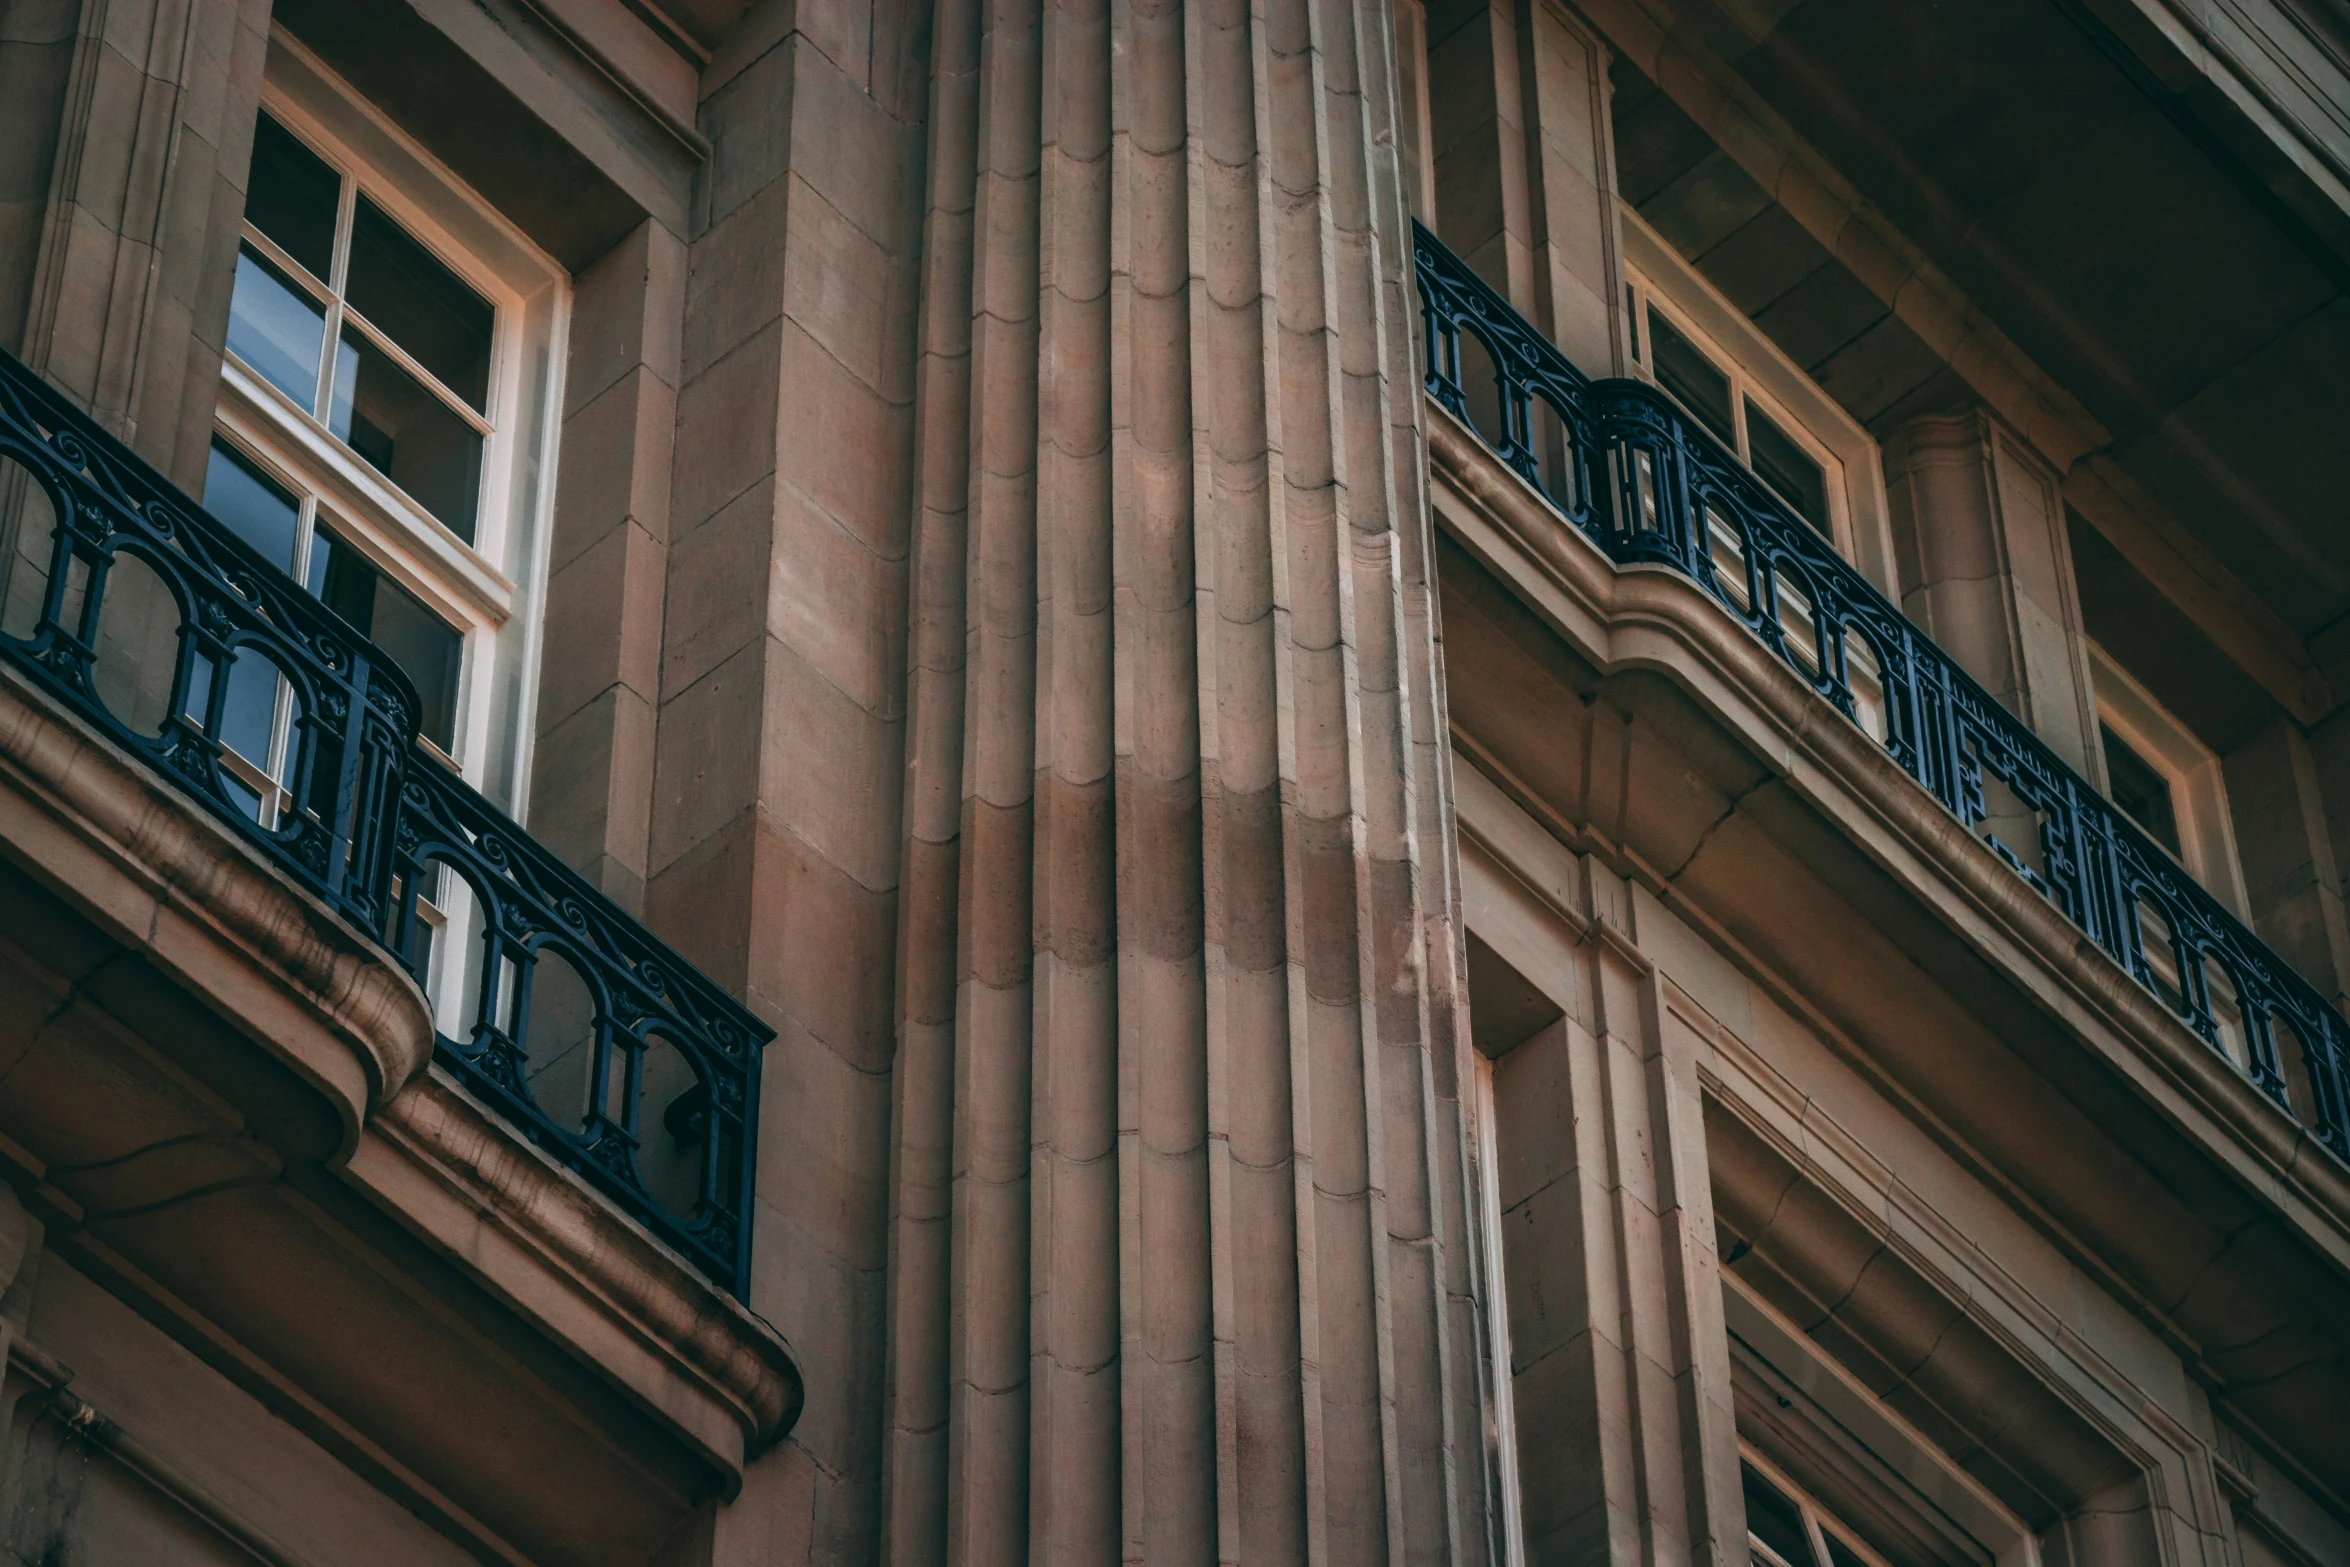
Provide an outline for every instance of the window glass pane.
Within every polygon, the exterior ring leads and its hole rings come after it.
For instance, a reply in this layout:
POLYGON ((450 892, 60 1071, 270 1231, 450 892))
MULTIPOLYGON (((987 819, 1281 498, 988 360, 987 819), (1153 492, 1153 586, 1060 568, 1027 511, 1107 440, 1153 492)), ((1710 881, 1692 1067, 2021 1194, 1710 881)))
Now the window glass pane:
POLYGON ((445 751, 452 749, 462 637, 406 590, 384 576, 353 547, 322 525, 317 531, 310 558, 309 586, 325 603, 390 657, 407 675, 419 694, 419 731, 445 751))
POLYGON ((1749 1535, 1789 1567, 1815 1567, 1801 1513, 1794 1501, 1781 1492, 1751 1466, 1742 1464, 1742 1478, 1749 1535))
POLYGON ((329 280, 340 183, 335 171, 266 113, 257 120, 245 212, 246 219, 321 282, 329 280))
POLYGON ((215 438, 210 450, 203 499, 203 506, 273 564, 290 573, 294 563, 299 514, 297 499, 283 490, 225 442, 215 438))
POLYGON ((1659 383, 1727 445, 1734 446, 1730 382, 1724 374, 1662 316, 1652 309, 1647 312, 1651 366, 1659 383))
POLYGON ((1744 535, 1714 505, 1704 506, 1709 556, 1717 582, 1740 611, 1748 610, 1751 599, 1744 535))
MULTIPOLYGON (((269 772, 270 751, 276 730, 277 701, 281 680, 276 666, 249 644, 230 663, 218 739, 265 775, 269 772)), ((201 709, 190 714, 201 721, 201 709)))
POLYGON ((1830 531, 1824 471, 1819 464, 1749 400, 1746 405, 1748 442, 1754 471, 1803 518, 1824 535, 1830 531))
POLYGON ((352 308, 478 411, 485 411, 493 308, 363 195, 357 199, 345 297, 352 308))
POLYGON ((233 287, 227 348, 254 371, 287 394, 304 412, 314 412, 324 327, 323 308, 248 245, 240 249, 233 287))
POLYGON ((2182 854, 2169 780, 2103 725, 2100 732, 2109 778, 2109 792, 2114 804, 2175 856, 2182 854))
POLYGON ((483 445, 481 436, 444 402, 366 340, 356 328, 346 327, 338 349, 328 417, 328 426, 358 454, 468 543, 474 539, 483 445))

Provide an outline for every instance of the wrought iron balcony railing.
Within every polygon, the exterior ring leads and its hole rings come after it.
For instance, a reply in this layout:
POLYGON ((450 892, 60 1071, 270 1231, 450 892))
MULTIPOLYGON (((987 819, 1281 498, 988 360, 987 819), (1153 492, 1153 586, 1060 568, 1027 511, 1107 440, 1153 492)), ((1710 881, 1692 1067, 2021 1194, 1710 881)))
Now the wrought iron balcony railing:
POLYGON ((2350 1160, 2350 1026, 2310 985, 1951 659, 1663 391, 1638 379, 1588 379, 1437 238, 1414 225, 1429 394, 1615 562, 1664 564, 1695 580, 1819 693, 1866 731, 1915 779, 2184 1022, 2335 1153, 2350 1160), (1494 370, 1492 398, 1463 378, 1462 337, 1479 344, 1494 370), (2023 842, 2013 845, 1994 834, 2001 825, 2023 842), (2005 792, 1994 821, 1990 790, 2005 792))
POLYGON ((416 743, 418 701, 390 658, 70 405, 11 355, 0 355, 0 655, 100 732, 210 810, 286 874, 409 967, 462 1023, 460 1037, 439 1034, 436 1058, 461 1084, 721 1285, 739 1295, 746 1289, 760 1053, 773 1032, 416 743))

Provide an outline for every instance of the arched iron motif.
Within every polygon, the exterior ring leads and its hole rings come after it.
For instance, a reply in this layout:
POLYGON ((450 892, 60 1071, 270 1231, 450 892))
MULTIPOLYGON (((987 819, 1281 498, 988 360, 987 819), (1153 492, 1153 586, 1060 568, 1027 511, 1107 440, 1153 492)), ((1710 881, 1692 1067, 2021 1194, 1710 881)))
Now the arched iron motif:
POLYGON ((772 1031, 443 766, 419 758, 406 775, 397 841, 398 891, 387 947, 411 952, 419 903, 437 874, 460 876, 469 893, 467 915, 443 960, 480 964, 463 1038, 440 1037, 439 1060, 466 1086, 524 1131, 530 1140, 615 1198, 641 1223, 712 1276, 738 1286, 746 1277, 760 1059, 772 1031), (526 1069, 532 1045, 534 971, 552 950, 579 974, 592 999, 584 1126, 566 1127, 535 1094, 526 1069), (654 1137, 701 1145, 699 1190, 690 1212, 674 1213, 654 1195, 638 1155, 654 1137), (696 1081, 688 1092, 649 1103, 642 1062, 657 1038, 684 1056, 696 1081))
POLYGON ((295 879, 364 931, 378 930, 386 909, 392 808, 415 734, 416 697, 400 670, 330 610, 207 515, 9 355, 0 354, 0 459, 12 460, 44 497, 54 522, 37 622, 24 637, 0 636, 0 653, 114 742, 197 798, 295 879), (179 614, 165 716, 158 734, 142 734, 108 706, 97 684, 98 634, 111 572, 130 556, 160 577, 179 614), (281 782, 288 805, 265 822, 231 783, 221 739, 231 665, 242 648, 264 657, 293 689, 297 715, 281 782))
POLYGON ((1557 410, 1576 454, 1604 479, 1577 491, 1588 500, 1561 514, 1618 563, 1666 564, 1695 580, 1825 698, 1858 723, 1844 632, 1855 627, 1875 650, 1888 754, 1973 831, 1987 819, 1986 773, 2039 819, 2038 868, 1993 838, 1993 851, 2093 938, 2125 970, 2161 999, 2139 929, 2138 904, 2151 905, 2172 934, 2183 1022, 2225 1055, 2205 964, 2219 964, 2232 988, 2250 1079, 2336 1154, 2350 1160, 2350 1026, 2316 991, 1966 673, 1661 390, 1633 379, 1590 380, 1425 228, 1415 223, 1415 266, 1424 322, 1428 395, 1474 429, 1462 375, 1461 334, 1474 335, 1495 367, 1503 430, 1476 432, 1501 460, 1543 494, 1527 439, 1528 408, 1537 395, 1557 410), (1783 592, 1791 587, 1809 601, 1811 659, 1789 644, 1783 592), (2306 1103, 2294 1104, 2277 1036, 2280 1021, 2298 1042, 2306 1103), (1731 561, 1747 580, 1724 580, 1731 561))
MULTIPOLYGON (((440 1034, 435 1062, 540 1148, 579 1175, 716 1282, 739 1296, 747 1289, 760 1056, 773 1031, 416 744, 418 703, 411 685, 390 658, 68 403, 16 358, 0 350, 0 506, 28 503, 36 489, 51 521, 46 580, 26 635, 0 634, 0 655, 80 718, 214 813, 274 864, 427 981, 434 954, 419 938, 419 895, 444 875, 468 888, 469 935, 485 954, 484 982, 462 1040, 440 1034), (110 571, 129 556, 159 577, 179 616, 160 733, 144 734, 107 706, 95 673, 110 571), (541 1107, 521 1069, 533 1021, 529 968, 547 950, 559 951, 593 998, 590 1095, 583 1124, 568 1128, 541 1107), (230 670, 243 649, 289 686, 294 717, 274 811, 256 809, 222 760, 230 670), (695 1153, 664 1168, 699 1175, 685 1212, 657 1197, 639 1153, 656 1136, 695 1153), (643 1063, 656 1047, 683 1064, 691 1085, 649 1089, 643 1063)), ((152 681, 162 684, 160 637, 152 681)))

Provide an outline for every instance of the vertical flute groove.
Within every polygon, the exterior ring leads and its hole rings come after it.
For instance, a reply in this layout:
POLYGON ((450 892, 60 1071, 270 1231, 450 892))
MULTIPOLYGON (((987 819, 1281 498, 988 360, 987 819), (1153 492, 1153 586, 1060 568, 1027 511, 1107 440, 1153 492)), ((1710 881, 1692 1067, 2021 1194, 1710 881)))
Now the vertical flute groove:
POLYGON ((966 569, 968 630, 957 1012, 953 1282, 954 1412, 950 1435, 949 1560, 972 1567, 1014 1567, 1029 1555, 1032 957, 1037 567, 1039 20, 1033 0, 1001 0, 990 8, 981 43, 974 279, 971 519, 966 569))
POLYGON ((882 1556, 896 1567, 941 1567, 946 1559, 957 977, 956 911, 961 860, 967 557, 971 460, 972 294, 978 110, 979 0, 942 0, 935 23, 916 411, 916 511, 913 546, 898 1007, 900 1033, 890 1191, 892 1206, 882 1556))
MULTIPOLYGON (((1292 1563, 1481 1556, 1488 1532, 1443 1474, 1455 1426, 1483 1427, 1479 1382, 1451 1393, 1464 1190, 1453 1062, 1459 1019, 1450 911, 1449 825, 1424 773, 1444 743, 1428 589, 1424 487, 1402 310, 1399 185, 1387 123, 1393 64, 1383 12, 1320 0, 979 0, 969 257, 937 253, 927 309, 960 309, 972 328, 964 376, 942 346, 926 419, 959 410, 969 432, 965 495, 925 503, 925 538, 965 540, 961 596, 927 584, 918 655, 926 684, 908 796, 959 765, 959 821, 909 808, 908 852, 956 879, 952 1087, 936 1083, 917 1031, 946 1012, 909 959, 898 1276, 949 1263, 943 1526, 946 1559, 1292 1563), (953 1108, 948 1241, 913 1219, 939 1105, 953 1108), (959 625, 967 641, 958 684, 941 649, 959 625)), ((893 1541, 922 1530, 921 1309, 898 1301, 893 1541)), ((953 138, 942 76, 934 139, 953 138)))
POLYGON ((1039 198, 1038 646, 1036 741, 1034 1204, 1036 1228, 1032 1557, 1039 1561, 1106 1562, 1119 1554, 1117 1032, 1113 824, 1109 241, 1110 213, 1110 50, 1106 0, 1054 0, 1042 17, 1042 156, 1039 198))
POLYGON ((1136 1451, 1125 1548, 1130 1559, 1206 1565, 1217 1555, 1215 1408, 1207 1158, 1207 1081, 1200 830, 1200 750, 1189 290, 1191 274, 1183 9, 1180 0, 1143 0, 1122 13, 1116 101, 1121 130, 1114 239, 1121 330, 1113 343, 1118 410, 1119 898, 1124 1161, 1135 1189, 1127 1206, 1128 1428, 1136 1451))

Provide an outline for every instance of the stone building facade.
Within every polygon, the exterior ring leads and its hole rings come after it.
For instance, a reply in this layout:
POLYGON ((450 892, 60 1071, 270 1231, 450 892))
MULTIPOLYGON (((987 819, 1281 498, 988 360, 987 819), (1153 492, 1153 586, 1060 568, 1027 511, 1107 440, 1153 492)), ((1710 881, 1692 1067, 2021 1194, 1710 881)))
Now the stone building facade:
POLYGON ((0 0, 0 1544, 35 1564, 1712 1563, 1720 1567, 2316 1567, 2350 1553, 2350 11, 2325 0, 0 0))

